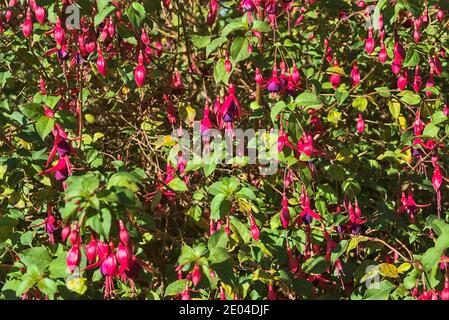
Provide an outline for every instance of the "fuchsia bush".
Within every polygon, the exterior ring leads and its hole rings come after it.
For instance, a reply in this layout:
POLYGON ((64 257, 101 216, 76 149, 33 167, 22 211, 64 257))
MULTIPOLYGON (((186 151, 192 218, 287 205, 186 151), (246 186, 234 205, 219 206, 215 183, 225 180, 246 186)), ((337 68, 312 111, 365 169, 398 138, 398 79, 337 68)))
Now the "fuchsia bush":
POLYGON ((388 299, 449 300, 448 250, 449 244, 448 162, 447 143, 449 132, 447 97, 448 78, 449 2, 442 0, 294 0, 199 0, 87 1, 7 0, 0 2, 0 299, 351 299, 388 299), (275 171, 264 175, 245 152, 223 163, 226 153, 209 161, 196 161, 181 142, 181 134, 191 134, 197 123, 203 150, 216 150, 220 142, 206 138, 218 129, 225 137, 239 137, 238 129, 265 129, 256 138, 276 150, 275 171))

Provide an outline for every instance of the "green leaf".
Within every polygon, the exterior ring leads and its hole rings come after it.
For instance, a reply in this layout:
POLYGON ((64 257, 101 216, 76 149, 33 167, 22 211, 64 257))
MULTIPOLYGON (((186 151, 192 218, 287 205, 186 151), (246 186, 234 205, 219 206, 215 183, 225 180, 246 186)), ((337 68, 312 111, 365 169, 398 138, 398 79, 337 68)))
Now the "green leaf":
POLYGON ((55 120, 46 116, 42 116, 37 120, 36 125, 36 130, 43 141, 47 135, 51 133, 52 129, 54 128, 55 120))
POLYGON ((399 117, 401 110, 401 104, 396 100, 392 100, 388 102, 389 108, 389 110, 393 117, 393 118, 397 119, 399 117))
POLYGON ((131 23, 136 29, 140 28, 146 16, 146 12, 144 6, 141 4, 137 2, 133 2, 130 7, 126 10, 126 13, 131 23))
POLYGON ((346 250, 348 246, 348 242, 347 240, 343 240, 338 243, 338 245, 332 250, 331 255, 331 259, 332 263, 336 263, 335 262, 346 250))
POLYGON ((138 185, 139 181, 139 180, 134 174, 127 172, 117 172, 111 176, 108 182, 107 187, 109 189, 113 187, 122 187, 127 188, 133 192, 137 192, 139 189, 138 185))
POLYGON ((408 49, 407 51, 405 60, 404 65, 405 68, 412 67, 414 67, 419 64, 420 60, 420 56, 418 52, 416 50, 412 49, 408 49))
POLYGON ((213 40, 207 45, 206 50, 206 58, 208 58, 210 54, 216 50, 219 47, 228 41, 229 40, 225 37, 220 37, 213 40))
POLYGON ((44 109, 40 104, 34 103, 29 103, 23 105, 19 107, 20 111, 29 119, 32 120, 37 120, 43 116, 44 116, 44 109))
POLYGON ((424 129, 423 134, 423 136, 434 138, 437 137, 440 129, 434 124, 433 123, 429 123, 424 129))
POLYGON ((188 283, 188 280, 184 279, 180 280, 178 280, 169 284, 166 289, 165 292, 165 296, 171 296, 176 295, 183 292, 185 290, 188 283))
POLYGON ((94 24, 95 28, 99 26, 116 8, 115 6, 108 6, 106 7, 101 9, 101 11, 99 8, 99 13, 95 16, 94 20, 94 24))
POLYGON ((314 256, 305 261, 302 267, 302 271, 309 274, 321 274, 325 272, 328 269, 329 265, 328 263, 323 256, 314 256))
POLYGON ((51 263, 52 259, 48 251, 44 246, 39 246, 41 247, 36 247, 28 249, 23 251, 19 254, 21 263, 22 262, 28 267, 35 266, 39 272, 45 272, 45 271, 51 263))
POLYGON ((225 261, 230 257, 226 249, 221 247, 215 247, 210 250, 209 259, 210 262, 215 264, 216 263, 221 263, 225 261))
POLYGON ((235 39, 232 44, 231 46, 230 53, 231 61, 234 67, 241 61, 245 60, 250 57, 251 53, 248 51, 248 47, 249 43, 247 39, 242 37, 238 37, 240 38, 235 39))
POLYGON ((421 97, 417 94, 409 92, 407 92, 401 99, 402 102, 406 104, 414 106, 414 105, 418 105, 421 101, 421 97))
POLYGON ((239 21, 235 21, 227 24, 222 30, 222 37, 226 37, 231 33, 235 31, 245 29, 246 27, 246 26, 243 22, 239 21))
POLYGON ((357 247, 360 242, 364 242, 369 240, 367 237, 363 236, 356 236, 351 239, 346 250, 347 254, 348 253, 357 247))
POLYGON ((283 111, 287 108, 287 106, 284 101, 278 101, 271 109, 270 116, 273 123, 277 123, 277 116, 283 111))
POLYGON ((353 101, 352 106, 357 109, 359 110, 357 111, 363 112, 365 111, 368 105, 368 100, 364 97, 358 97, 353 101))
POLYGON ((302 107, 306 107, 306 109, 310 108, 315 109, 320 109, 323 105, 322 101, 321 100, 315 93, 309 92, 303 92, 295 99, 296 104, 302 107))
POLYGON ((268 22, 264 21, 256 20, 252 22, 254 23, 253 24, 252 29, 259 32, 264 33, 269 32, 271 29, 271 27, 268 22))
POLYGON ((226 248, 227 245, 229 240, 227 234, 223 231, 225 230, 220 230, 216 232, 209 238, 208 245, 209 250, 220 247, 222 248, 226 248))
POLYGON ((178 259, 178 263, 181 265, 183 265, 191 263, 195 261, 196 261, 197 257, 195 254, 194 250, 189 246, 188 245, 184 245, 181 249, 181 254, 178 259))
POLYGON ((86 282, 87 279, 83 277, 76 277, 69 279, 66 283, 67 288, 71 291, 78 293, 79 295, 83 295, 87 289, 86 282))
POLYGON ((390 294, 392 290, 396 288, 396 286, 390 282, 386 280, 384 280, 379 283, 377 288, 374 284, 373 286, 366 290, 363 299, 368 300, 388 300, 390 294))
POLYGON ((66 256, 67 258, 67 254, 68 253, 64 252, 51 262, 48 269, 49 269, 50 273, 50 277, 55 279, 60 278, 66 278, 69 274, 67 267, 66 256))
POLYGON ((204 48, 206 48, 211 42, 211 36, 204 36, 193 35, 191 38, 192 44, 199 49, 204 48))
POLYGON ((57 285, 55 281, 48 278, 42 278, 38 283, 38 287, 40 291, 46 295, 53 296, 57 291, 57 285))
POLYGON ((176 178, 171 181, 170 181, 168 185, 171 189, 175 191, 184 192, 188 191, 188 187, 187 186, 184 182, 184 181, 179 178, 176 178))
POLYGON ((211 210, 211 219, 218 220, 222 218, 222 212, 221 208, 222 204, 226 197, 222 194, 219 194, 215 196, 211 202, 211 206, 210 204, 211 210))

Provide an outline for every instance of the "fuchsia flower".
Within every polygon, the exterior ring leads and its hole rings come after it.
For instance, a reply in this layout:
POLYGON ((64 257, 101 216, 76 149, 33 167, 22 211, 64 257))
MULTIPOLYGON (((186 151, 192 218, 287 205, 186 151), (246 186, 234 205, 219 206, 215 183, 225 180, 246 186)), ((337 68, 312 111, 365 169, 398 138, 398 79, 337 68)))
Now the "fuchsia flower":
POLYGON ((365 128, 365 123, 363 117, 361 113, 360 112, 358 116, 356 128, 358 133, 360 134, 364 132, 365 128))
POLYGON ((145 81, 146 75, 146 69, 144 65, 144 59, 142 51, 139 54, 138 61, 138 65, 135 70, 134 72, 134 76, 136 84, 138 87, 142 87, 145 81))
POLYGON ((357 63, 355 63, 352 69, 351 73, 350 77, 351 75, 352 86, 355 87, 359 85, 361 81, 361 77, 359 69, 357 63))
POLYGON ((279 153, 283 151, 283 150, 286 145, 291 149, 293 150, 294 148, 294 146, 289 142, 287 133, 285 131, 283 128, 282 123, 280 128, 279 133, 277 144, 277 149, 279 153))
POLYGON ((280 80, 277 75, 278 71, 278 70, 275 64, 273 67, 272 73, 272 77, 268 81, 266 87, 269 93, 276 93, 280 91, 282 86, 282 84, 280 80))
POLYGON ((260 231, 257 225, 254 217, 250 214, 249 218, 250 220, 250 226, 251 234, 254 240, 257 241, 259 240, 260 236, 260 231))
POLYGON ((229 54, 230 53, 226 52, 226 56, 224 64, 225 69, 227 73, 230 73, 232 69, 232 65, 229 58, 229 54))
POLYGON ((273 288, 273 286, 274 285, 270 284, 268 286, 268 300, 277 300, 277 295, 273 288))
POLYGON ((422 84, 421 70, 419 66, 416 66, 415 68, 415 72, 413 80, 413 88, 416 93, 417 93, 421 90, 422 84))
POLYGON ((91 234, 91 240, 88 245, 85 246, 85 249, 86 257, 89 263, 93 263, 95 260, 97 256, 98 246, 98 242, 94 234, 91 234))
POLYGON ((233 129, 233 121, 240 118, 242 113, 240 104, 235 95, 234 85, 230 83, 228 90, 228 95, 217 113, 217 122, 220 128, 222 129, 226 127, 226 129, 233 129))
POLYGON ((402 91, 407 87, 408 83, 408 70, 404 70, 403 74, 402 74, 398 77, 397 84, 399 90, 402 91))
POLYGON ((72 170, 70 161, 68 157, 64 156, 59 158, 58 163, 54 166, 40 173, 39 175, 44 175, 55 172, 55 179, 58 181, 64 181, 72 174, 72 170))
POLYGON ((314 141, 312 135, 309 133, 303 133, 303 134, 297 145, 297 149, 300 154, 304 154, 308 157, 310 157, 314 154, 319 152, 314 148, 314 141))
POLYGON ((201 275, 200 266, 197 264, 195 264, 194 267, 194 269, 192 273, 192 282, 194 286, 197 286, 199 282, 200 282, 202 277, 201 275))
POLYGON ((402 192, 401 199, 401 205, 398 212, 401 214, 405 212, 409 215, 411 223, 415 223, 415 216, 417 209, 418 208, 422 208, 430 206, 430 204, 420 205, 418 205, 415 201, 413 197, 413 194, 411 189, 409 189, 407 195, 407 197, 404 192, 402 192))
POLYGON ((449 300, 449 279, 446 275, 444 283, 444 288, 441 292, 440 294, 441 300, 445 300, 445 301, 449 300))
POLYGON ((434 59, 432 60, 431 58, 429 63, 432 69, 438 77, 439 76, 440 76, 443 70, 442 64, 440 60, 436 54, 435 52, 434 59))
POLYGON ((61 22, 59 18, 58 18, 56 22, 56 25, 54 29, 54 37, 58 45, 61 46, 64 44, 65 40, 65 32, 61 24, 61 22))
POLYGON ((369 55, 374 51, 375 47, 375 41, 373 35, 373 28, 369 28, 368 32, 368 36, 366 40, 365 41, 365 49, 366 51, 369 55))
POLYGON ((383 64, 387 61, 388 57, 386 47, 385 49, 385 45, 383 41, 382 40, 380 44, 381 48, 381 49, 379 53, 379 61, 383 64))
POLYGON ((43 24, 45 20, 45 16, 46 12, 45 13, 45 8, 41 6, 36 6, 36 8, 34 10, 35 16, 37 21, 41 24, 43 24))
POLYGON ((440 189, 443 182, 443 176, 441 172, 440 167, 436 162, 432 163, 434 164, 434 172, 432 178, 432 183, 433 187, 437 194, 437 204, 438 218, 440 218, 441 212, 441 191, 440 189))
MULTIPOLYGON (((339 86, 341 81, 341 76, 338 74, 334 73, 330 75, 330 81, 335 91, 338 87, 339 86)), ((333 62, 333 66, 336 67, 340 66, 339 65, 338 59, 336 57, 333 62)))
POLYGON ((219 7, 219 3, 218 0, 211 0, 209 6, 209 11, 207 17, 207 24, 210 26, 212 26, 215 22, 217 15, 219 7))
POLYGON ((33 23, 30 9, 27 10, 26 18, 23 24, 22 25, 22 29, 23 35, 27 38, 32 34, 33 30, 33 23))
POLYGON ((97 51, 98 55, 97 62, 96 62, 99 73, 104 77, 106 77, 106 62, 101 49, 99 45, 97 51))
POLYGON ((66 261, 67 261, 67 265, 71 273, 75 272, 74 271, 79 265, 81 258, 81 253, 78 244, 74 244, 69 250, 66 261))
POLYGON ((209 116, 210 112, 210 109, 208 104, 206 100, 206 105, 204 111, 203 118, 201 122, 201 126, 200 131, 202 135, 207 135, 210 129, 212 128, 212 124, 209 116))
POLYGON ((280 217, 281 223, 284 229, 287 229, 290 221, 290 214, 288 206, 288 200, 286 196, 284 194, 282 201, 282 208, 280 213, 280 217))
POLYGON ((301 206, 303 210, 302 210, 297 219, 298 223, 299 222, 299 218, 301 218, 303 223, 307 225, 311 223, 313 218, 317 220, 321 220, 321 216, 317 213, 311 209, 310 200, 310 199, 304 186, 302 187, 301 198, 301 206))
MULTIPOLYGON (((426 83, 425 87, 428 88, 433 88, 435 85, 434 75, 434 71, 432 70, 431 70, 429 78, 427 82, 426 83)), ((433 95, 432 91, 426 90, 428 91, 425 91, 427 97, 431 97, 433 95)))

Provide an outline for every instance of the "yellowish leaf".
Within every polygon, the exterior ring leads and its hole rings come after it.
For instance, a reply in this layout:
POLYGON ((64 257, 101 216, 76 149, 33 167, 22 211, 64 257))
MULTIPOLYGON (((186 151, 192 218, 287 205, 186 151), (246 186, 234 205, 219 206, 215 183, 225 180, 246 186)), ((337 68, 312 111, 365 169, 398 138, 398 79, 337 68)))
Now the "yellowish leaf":
POLYGON ((384 263, 378 266, 379 270, 381 275, 388 277, 395 278, 399 277, 398 271, 396 267, 392 264, 384 263))

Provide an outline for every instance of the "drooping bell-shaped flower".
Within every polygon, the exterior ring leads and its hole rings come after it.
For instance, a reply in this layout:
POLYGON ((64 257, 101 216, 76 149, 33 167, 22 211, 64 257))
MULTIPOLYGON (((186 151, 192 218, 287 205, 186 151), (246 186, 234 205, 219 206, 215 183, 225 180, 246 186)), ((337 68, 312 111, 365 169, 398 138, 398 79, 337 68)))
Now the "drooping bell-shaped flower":
POLYGON ((432 69, 438 77, 439 76, 440 76, 443 70, 442 64, 440 60, 436 54, 435 53, 433 61, 432 58, 430 61, 430 65, 432 69))
POLYGON ((42 6, 37 6, 34 11, 36 19, 40 24, 43 24, 45 20, 45 13, 46 15, 45 8, 42 6))
POLYGON ((65 181, 71 173, 72 171, 70 162, 67 156, 66 156, 59 159, 57 164, 53 167, 46 170, 40 173, 39 175, 43 175, 55 172, 55 179, 58 181, 65 181))
POLYGON ((449 301, 449 279, 446 275, 444 283, 444 287, 440 294, 441 300, 447 301, 448 299, 449 301))
MULTIPOLYGON (((332 73, 330 76, 330 81, 335 91, 337 89, 340 84, 341 80, 341 76, 340 75, 336 73, 332 73)), ((333 62, 333 66, 336 67, 340 66, 339 65, 339 63, 336 57, 333 62)))
POLYGON ((284 229, 287 229, 289 225, 290 219, 290 214, 288 206, 288 200, 286 196, 284 194, 282 201, 282 208, 280 214, 281 225, 282 225, 284 229))
POLYGON ((438 218, 440 218, 441 212, 441 191, 440 189, 443 182, 443 176, 439 165, 435 163, 434 166, 434 172, 432 178, 432 183, 433 187, 437 194, 437 206, 438 218))
POLYGON ((365 122, 361 113, 359 113, 356 126, 356 129, 359 134, 363 133, 365 129, 365 122))
POLYGON ((75 272, 74 271, 79 265, 81 258, 81 253, 78 244, 75 244, 70 248, 66 258, 67 266, 71 273, 75 272))
POLYGON ((383 41, 382 40, 380 44, 381 48, 381 49, 379 53, 379 60, 383 65, 387 61, 388 57, 387 51, 385 47, 385 45, 383 41))
POLYGON ((99 45, 97 51, 98 55, 97 62, 96 61, 98 72, 104 77, 106 77, 106 62, 101 49, 99 45))
POLYGON ((227 51, 224 64, 225 70, 228 74, 229 73, 232 71, 232 65, 229 58, 229 54, 227 51))
POLYGON ((422 84, 421 70, 419 66, 416 66, 415 68, 415 72, 413 80, 413 88, 416 93, 417 93, 421 90, 422 84))
POLYGON ((222 129, 226 127, 228 129, 233 129, 233 121, 241 117, 241 109, 240 104, 238 100, 235 95, 234 85, 230 83, 228 90, 228 95, 222 105, 217 115, 217 122, 220 128, 222 129))
POLYGON ((30 9, 27 10, 26 18, 23 24, 22 25, 22 31, 23 35, 27 38, 32 34, 33 30, 33 23, 30 9))
POLYGON ((100 269, 102 274, 107 277, 114 277, 118 271, 117 266, 117 259, 111 247, 111 251, 109 255, 103 262, 101 265, 100 269))
POLYGON ((402 74, 398 77, 397 84, 399 90, 402 91, 407 87, 408 83, 408 70, 404 70, 403 74, 402 74))
POLYGON ((258 241, 260 237, 260 231, 256 223, 255 219, 251 214, 249 218, 250 220, 250 229, 252 237, 255 241, 258 241))
POLYGON ((58 18, 56 22, 56 25, 54 29, 54 36, 56 41, 59 46, 61 46, 64 44, 65 40, 65 31, 61 24, 61 20, 58 18))
POLYGON ((391 67, 392 72, 396 75, 398 75, 400 72, 402 68, 402 60, 399 58, 395 56, 395 57, 392 62, 391 67))
POLYGON ((352 69, 351 74, 351 78, 352 86, 355 87, 359 85, 361 80, 361 77, 357 62, 355 63, 352 69))
POLYGON ((439 8, 436 15, 437 19, 440 23, 443 22, 445 15, 444 10, 443 10, 440 8, 439 8))
MULTIPOLYGON (((432 69, 429 76, 429 78, 426 83, 425 87, 428 88, 433 88, 435 85, 434 72, 432 69)), ((433 92, 429 90, 426 90, 425 92, 427 97, 429 97, 430 98, 433 94, 433 92)))
POLYGON ((277 296, 276 292, 275 292, 272 284, 269 284, 268 287, 268 300, 277 300, 277 296))
POLYGON ((204 111, 203 118, 201 122, 201 126, 200 131, 202 135, 207 135, 209 131, 212 127, 212 124, 210 118, 210 109, 208 104, 206 101, 206 105, 204 111))
POLYGON ((91 236, 91 240, 85 247, 85 249, 86 257, 89 263, 93 263, 95 260, 97 256, 97 253, 98 243, 96 238, 93 233, 91 236))
POLYGON ((139 54, 138 61, 138 65, 134 71, 134 76, 136 84, 138 87, 142 87, 145 81, 146 75, 146 69, 144 65, 144 57, 142 51, 139 54))
POLYGON ((118 245, 116 252, 116 259, 120 266, 118 273, 122 275, 125 271, 130 269, 129 268, 131 263, 131 258, 132 254, 130 251, 130 249, 121 242, 118 245))
POLYGON ((365 49, 366 51, 369 55, 374 51, 375 47, 375 41, 373 35, 373 28, 369 28, 368 33, 367 39, 365 41, 365 49))
POLYGON ((198 264, 195 264, 194 267, 192 274, 192 277, 191 277, 193 285, 196 286, 197 286, 199 282, 200 282, 202 277, 200 267, 198 264))
POLYGON ((276 93, 280 91, 282 85, 280 79, 279 80, 277 73, 279 72, 275 64, 273 67, 272 74, 271 78, 268 80, 267 84, 267 88, 268 92, 272 93, 276 93))
POLYGON ((124 246, 129 246, 130 244, 130 238, 129 233, 122 219, 118 221, 119 227, 119 238, 122 244, 126 245, 124 246))

